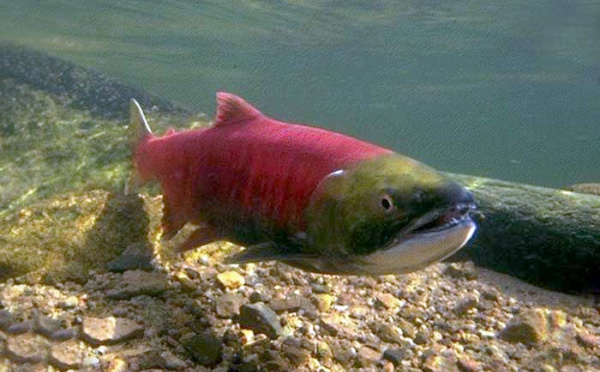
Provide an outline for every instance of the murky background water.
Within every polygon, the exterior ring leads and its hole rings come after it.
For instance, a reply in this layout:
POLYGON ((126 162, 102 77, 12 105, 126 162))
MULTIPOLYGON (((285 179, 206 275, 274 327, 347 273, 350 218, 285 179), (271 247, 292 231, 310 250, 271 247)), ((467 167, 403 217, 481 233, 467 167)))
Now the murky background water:
POLYGON ((599 0, 461 1, 422 0, 418 1, 355 0, 239 1, 80 0, 76 1, 0 0, 0 40, 20 43, 93 68, 183 105, 213 115, 215 91, 224 90, 240 94, 266 113, 278 119, 315 124, 376 142, 445 170, 550 186, 562 186, 578 182, 600 181, 600 4, 599 0))

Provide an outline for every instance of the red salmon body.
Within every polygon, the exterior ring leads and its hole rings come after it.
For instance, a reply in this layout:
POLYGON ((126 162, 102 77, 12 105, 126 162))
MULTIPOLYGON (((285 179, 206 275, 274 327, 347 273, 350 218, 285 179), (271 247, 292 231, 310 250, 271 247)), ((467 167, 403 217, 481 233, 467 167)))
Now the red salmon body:
POLYGON ((164 197, 163 231, 166 238, 173 237, 188 221, 200 225, 205 229, 185 243, 184 250, 222 237, 245 244, 257 243, 280 231, 290 234, 302 232, 305 227, 304 212, 312 192, 323 178, 356 162, 392 152, 393 151, 347 136, 313 127, 281 122, 269 118, 237 96, 226 93, 217 93, 218 104, 215 122, 212 127, 177 132, 171 131, 159 138, 151 134, 144 137, 135 148, 134 161, 140 181, 156 178, 162 186, 164 197))

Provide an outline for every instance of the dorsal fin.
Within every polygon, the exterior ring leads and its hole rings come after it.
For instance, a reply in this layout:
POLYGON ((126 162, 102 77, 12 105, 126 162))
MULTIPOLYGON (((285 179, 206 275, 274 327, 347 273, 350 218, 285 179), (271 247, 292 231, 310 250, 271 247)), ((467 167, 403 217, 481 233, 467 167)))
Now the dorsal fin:
POLYGON ((230 124, 250 120, 262 114, 261 112, 241 98, 233 94, 224 92, 217 92, 217 110, 215 118, 215 126, 230 124))

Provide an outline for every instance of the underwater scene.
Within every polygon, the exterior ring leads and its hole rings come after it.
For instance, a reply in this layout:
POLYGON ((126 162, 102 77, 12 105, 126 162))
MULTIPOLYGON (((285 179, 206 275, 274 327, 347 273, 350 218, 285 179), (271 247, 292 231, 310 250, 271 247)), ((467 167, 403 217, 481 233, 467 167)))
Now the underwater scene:
POLYGON ((597 0, 465 1, 320 0, 0 1, 0 370, 13 371, 211 371, 600 371, 600 4, 597 0))

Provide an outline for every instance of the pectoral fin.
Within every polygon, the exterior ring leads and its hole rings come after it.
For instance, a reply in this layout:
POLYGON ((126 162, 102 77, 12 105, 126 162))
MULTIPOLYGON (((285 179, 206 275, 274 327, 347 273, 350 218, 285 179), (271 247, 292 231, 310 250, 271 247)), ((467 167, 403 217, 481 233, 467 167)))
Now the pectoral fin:
POLYGON ((265 242, 247 247, 244 250, 227 258, 225 262, 228 264, 242 264, 255 262, 272 261, 282 261, 286 262, 301 261, 314 257, 302 252, 294 251, 290 251, 290 249, 286 247, 282 247, 274 242, 265 242))

